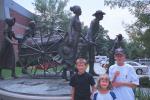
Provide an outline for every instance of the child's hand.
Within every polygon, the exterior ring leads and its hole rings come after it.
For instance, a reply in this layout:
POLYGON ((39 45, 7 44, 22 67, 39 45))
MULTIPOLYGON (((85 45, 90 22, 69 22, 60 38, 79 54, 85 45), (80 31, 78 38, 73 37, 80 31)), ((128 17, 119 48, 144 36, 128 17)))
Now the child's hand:
POLYGON ((118 71, 116 71, 113 78, 112 82, 114 82, 116 79, 120 74, 120 72, 118 71))
POLYGON ((114 76, 117 77, 120 75, 120 71, 116 71, 114 76))

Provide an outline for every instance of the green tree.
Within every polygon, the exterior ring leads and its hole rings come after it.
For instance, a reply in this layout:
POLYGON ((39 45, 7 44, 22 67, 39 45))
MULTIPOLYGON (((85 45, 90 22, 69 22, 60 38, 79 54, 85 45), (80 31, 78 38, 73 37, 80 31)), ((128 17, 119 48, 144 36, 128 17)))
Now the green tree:
MULTIPOLYGON (((149 54, 150 56, 150 45, 149 47, 150 40, 147 38, 150 37, 149 28, 150 30, 150 6, 149 8, 150 4, 150 1, 148 0, 105 0, 105 5, 109 6, 111 8, 117 7, 122 8, 126 8, 124 7, 128 8, 132 15, 133 14, 137 19, 134 23, 130 25, 126 25, 126 32, 128 33, 131 43, 129 46, 130 48, 130 45, 132 50, 133 49, 138 49, 137 54, 141 53, 143 54, 137 55, 137 57, 139 56, 146 57, 146 56, 150 57, 149 54), (135 46, 131 46, 131 45, 132 44, 132 45, 135 44, 133 45, 135 46)), ((130 58, 135 58, 135 54, 133 57, 130 58)), ((134 53, 136 53, 135 51, 134 53)))
POLYGON ((145 53, 143 51, 145 50, 140 50, 142 49, 140 44, 139 46, 138 43, 132 42, 126 44, 126 49, 127 55, 128 57, 126 58, 130 59, 134 59, 143 57, 143 53, 145 53), (140 48, 141 49, 139 49, 139 48, 140 48))
POLYGON ((48 33, 52 33, 53 31, 53 30, 57 29, 61 29, 67 31, 69 23, 69 21, 70 13, 67 11, 65 11, 65 8, 67 4, 68 0, 35 0, 34 6, 35 6, 36 15, 39 15, 34 18, 35 19, 37 23, 38 29, 40 29, 40 32, 47 34, 48 33))
POLYGON ((108 45, 109 37, 107 34, 109 32, 106 30, 100 25, 99 28, 99 32, 97 34, 96 38, 96 42, 97 46, 96 47, 97 55, 110 55, 108 54, 109 48, 109 43, 108 45))
POLYGON ((146 53, 145 57, 150 57, 150 29, 147 29, 144 34, 141 38, 142 38, 143 44, 145 48, 145 53, 146 53))

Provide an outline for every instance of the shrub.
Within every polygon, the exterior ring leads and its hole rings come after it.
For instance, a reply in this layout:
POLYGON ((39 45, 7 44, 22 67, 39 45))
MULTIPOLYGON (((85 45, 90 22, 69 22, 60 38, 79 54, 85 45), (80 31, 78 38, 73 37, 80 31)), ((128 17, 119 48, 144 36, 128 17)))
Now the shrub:
POLYGON ((146 90, 144 90, 141 88, 136 88, 135 94, 136 98, 136 100, 150 100, 150 91, 146 90))
POLYGON ((150 81, 148 76, 144 76, 146 77, 140 77, 139 81, 140 87, 150 87, 150 81))

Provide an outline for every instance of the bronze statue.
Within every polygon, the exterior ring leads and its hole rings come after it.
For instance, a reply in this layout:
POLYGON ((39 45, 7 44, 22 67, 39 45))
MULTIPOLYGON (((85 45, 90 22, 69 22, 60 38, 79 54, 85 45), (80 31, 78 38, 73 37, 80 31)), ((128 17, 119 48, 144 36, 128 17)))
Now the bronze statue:
POLYGON ((81 23, 79 17, 80 16, 82 12, 81 13, 81 8, 78 6, 72 6, 74 7, 70 7, 70 9, 75 15, 71 20, 70 22, 68 36, 69 34, 69 42, 68 40, 69 44, 72 44, 70 46, 76 49, 77 47, 78 42, 81 31, 81 23))
POLYGON ((72 17, 70 21, 69 30, 66 37, 65 44, 63 48, 63 52, 62 50, 63 55, 62 55, 64 63, 68 66, 65 68, 64 67, 63 76, 66 80, 66 75, 67 67, 73 68, 73 66, 74 66, 77 55, 77 52, 78 44, 81 32, 81 23, 79 17, 80 16, 82 12, 80 7, 78 6, 72 6, 74 7, 70 7, 70 10, 76 15, 72 17))
MULTIPOLYGON (((30 21, 28 25, 29 28, 27 29, 26 30, 23 36, 23 38, 18 41, 20 45, 21 44, 24 43, 28 38, 33 37, 35 36, 36 32, 35 33, 36 29, 36 26, 35 21, 30 21)), ((25 68, 23 65, 22 72, 23 74, 27 74, 27 65, 25 68)), ((20 48, 19 53, 20 53, 21 48, 19 44, 19 50, 20 48)))
POLYGON ((118 34, 115 39, 114 42, 114 44, 112 48, 110 54, 110 58, 109 56, 110 60, 110 65, 114 64, 115 60, 114 57, 114 53, 117 48, 124 48, 123 38, 122 34, 118 34))
POLYGON ((89 30, 88 31, 86 36, 85 37, 88 42, 87 49, 89 61, 89 64, 90 68, 89 73, 93 74, 91 75, 96 75, 96 73, 94 71, 94 67, 95 53, 95 45, 94 45, 97 34, 97 33, 99 30, 99 21, 103 19, 103 15, 105 15, 105 13, 100 10, 96 11, 93 15, 95 18, 95 19, 91 21, 89 30))
POLYGON ((2 47, 0 51, 0 78, 3 79, 2 75, 2 71, 3 67, 5 69, 11 69, 12 71, 11 76, 15 78, 17 78, 15 72, 16 63, 15 58, 15 54, 14 50, 13 45, 17 45, 17 43, 13 41, 13 38, 17 40, 17 38, 15 36, 14 32, 12 31, 12 27, 15 23, 15 18, 9 18, 5 19, 6 26, 7 25, 5 30, 4 31, 4 39, 2 43, 2 47))
POLYGON ((123 40, 122 42, 123 39, 122 34, 118 34, 115 39, 113 50, 114 51, 118 48, 123 48, 123 40))

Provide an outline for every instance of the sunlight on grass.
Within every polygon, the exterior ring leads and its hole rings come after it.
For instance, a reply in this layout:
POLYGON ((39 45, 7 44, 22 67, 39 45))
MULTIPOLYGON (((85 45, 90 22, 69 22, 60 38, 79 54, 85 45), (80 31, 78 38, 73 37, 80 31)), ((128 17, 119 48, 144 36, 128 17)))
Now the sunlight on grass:
MULTIPOLYGON (((2 76, 6 79, 11 79, 11 70, 9 69, 3 69, 2 72, 2 76)), ((56 67, 54 68, 50 68, 46 71, 51 72, 56 72, 54 73, 58 72, 58 73, 62 72, 62 70, 63 66, 57 66, 57 69, 56 67)), ((16 76, 21 76, 22 74, 22 68, 20 67, 16 67, 15 71, 16 69, 16 76)), ((32 73, 33 75, 35 70, 34 67, 31 74, 31 70, 33 68, 30 67, 28 67, 28 71, 31 75, 32 73)), ((44 70, 40 70, 38 69, 36 73, 44 73, 44 70)))
MULTIPOLYGON (((3 69, 2 72, 2 76, 6 79, 10 79, 11 77, 11 70, 7 69, 3 69)), ((21 67, 16 67, 16 75, 18 76, 22 75, 21 71, 21 67)))

